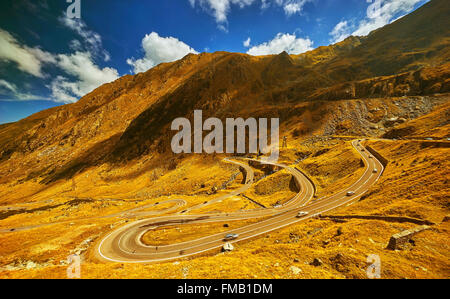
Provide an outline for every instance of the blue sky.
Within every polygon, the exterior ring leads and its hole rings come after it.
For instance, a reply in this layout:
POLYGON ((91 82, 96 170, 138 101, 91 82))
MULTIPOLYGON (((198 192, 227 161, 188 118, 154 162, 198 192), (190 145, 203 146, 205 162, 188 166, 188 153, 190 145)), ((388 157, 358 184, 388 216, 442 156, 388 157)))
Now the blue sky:
POLYGON ((252 55, 276 54, 285 51, 296 54, 339 41, 350 35, 367 35, 370 31, 390 23, 424 4, 426 0, 166 0, 162 1, 124 0, 81 0, 81 18, 68 18, 67 9, 71 4, 63 0, 34 1, 30 0, 2 0, 0 6, 0 123, 16 121, 40 110, 75 101, 98 86, 124 75, 144 71, 160 63, 176 60, 189 53, 224 51, 248 53, 252 55))

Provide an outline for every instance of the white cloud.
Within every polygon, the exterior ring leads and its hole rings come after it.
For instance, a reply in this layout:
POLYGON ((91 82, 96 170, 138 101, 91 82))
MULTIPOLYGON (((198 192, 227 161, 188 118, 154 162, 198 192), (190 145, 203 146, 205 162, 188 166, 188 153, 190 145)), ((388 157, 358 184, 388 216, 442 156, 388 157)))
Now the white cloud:
POLYGON ((247 39, 243 42, 243 46, 247 48, 250 47, 251 42, 251 38, 249 36, 248 39, 247 39))
POLYGON ((330 34, 332 37, 331 42, 336 42, 342 40, 351 35, 358 36, 364 36, 369 34, 370 32, 393 22, 402 16, 412 11, 416 5, 422 2, 427 2, 423 0, 368 0, 366 2, 371 4, 368 6, 365 18, 359 22, 357 26, 348 24, 350 23, 346 21, 339 22, 330 34), (342 26, 344 22, 346 26, 342 26))
POLYGON ((247 51, 247 55, 248 54, 256 56, 261 55, 278 54, 284 51, 290 54, 299 54, 313 49, 313 42, 308 38, 299 38, 294 34, 286 34, 278 33, 271 41, 260 44, 261 45, 254 46, 247 51))
MULTIPOLYGON (((85 22, 81 19, 77 18, 70 18, 65 14, 58 19, 61 23, 75 32, 80 36, 82 40, 85 44, 87 49, 95 56, 99 55, 103 56, 104 61, 109 61, 110 57, 109 53, 103 49, 102 40, 101 36, 97 33, 89 29, 85 22)), ((72 41, 70 47, 76 46, 79 50, 81 47, 81 43, 78 41, 72 41)))
POLYGON ((16 93, 17 91, 17 87, 12 83, 7 82, 6 80, 0 79, 0 93, 2 90, 6 90, 7 92, 11 92, 16 93))
MULTIPOLYGON (((51 83, 47 85, 51 92, 52 100, 59 102, 73 102, 103 84, 116 80, 119 76, 117 70, 109 67, 101 68, 95 63, 95 58, 102 54, 105 61, 110 59, 109 54, 103 50, 100 35, 92 31, 88 30, 86 24, 80 21, 66 18, 60 19, 65 25, 74 30, 80 35, 85 44, 86 51, 83 51, 83 46, 79 40, 73 40, 69 46, 76 52, 71 54, 53 54, 45 51, 38 47, 32 48, 26 46, 19 43, 10 33, 0 29, 0 61, 10 61, 17 64, 17 68, 36 77, 45 78, 49 76, 42 72, 43 65, 47 64, 55 67, 67 74, 71 76, 69 80, 66 75, 58 75, 51 83)), ((19 100, 36 99, 43 98, 37 96, 22 92, 12 83, 2 80, 0 83, 0 89, 3 95, 19 100)))
POLYGON ((46 63, 53 64, 56 62, 56 58, 54 54, 47 52, 37 47, 35 48, 29 48, 30 53, 32 53, 37 59, 43 63, 46 63))
POLYGON ((35 100, 44 99, 40 96, 35 95, 28 93, 24 93, 20 92, 16 85, 5 80, 1 79, 0 82, 0 95, 2 96, 2 100, 18 100, 16 99, 25 100, 35 100))
POLYGON ((43 78, 44 76, 42 70, 42 64, 49 62, 54 62, 54 59, 51 54, 42 50, 38 48, 30 48, 21 44, 8 32, 0 29, 0 60, 5 61, 10 61, 16 63, 18 68, 23 71, 37 77, 43 78))
POLYGON ((342 21, 338 23, 330 33, 330 34, 332 37, 332 43, 337 43, 344 40, 346 38, 351 34, 351 28, 348 22, 349 21, 342 21))
POLYGON ((53 101, 61 102, 73 102, 102 85, 113 81, 117 79, 119 75, 116 69, 109 67, 100 68, 95 62, 96 58, 100 58, 107 62, 111 59, 110 55, 103 47, 101 35, 89 29, 85 22, 80 19, 74 18, 68 18, 65 13, 59 20, 61 23, 75 32, 80 36, 80 40, 76 39, 71 41, 69 47, 76 53, 68 54, 60 54, 56 55, 56 61, 55 65, 68 74, 72 76, 75 80, 69 79, 62 75, 57 76, 47 87, 51 89, 53 101))
POLYGON ((266 9, 271 6, 272 3, 274 6, 283 7, 285 14, 289 16, 294 14, 301 13, 305 4, 315 0, 188 0, 193 8, 198 4, 202 9, 212 15, 215 19, 219 29, 226 31, 227 18, 233 6, 237 6, 241 9, 248 6, 252 5, 253 3, 260 2, 261 4, 261 9, 266 9))
POLYGON ((93 62, 90 52, 76 52, 70 55, 62 54, 57 55, 57 66, 77 79, 76 81, 70 81, 63 76, 59 76, 48 86, 52 92, 52 96, 55 101, 68 102, 74 102, 79 98, 92 91, 100 85, 114 81, 119 77, 117 70, 113 68, 107 67, 102 69, 93 62))
POLYGON ((285 13, 288 15, 292 15, 301 11, 301 9, 298 3, 289 3, 284 6, 285 13))
POLYGON ((290 1, 285 1, 279 5, 282 5, 285 12, 288 16, 302 12, 303 8, 303 7, 307 2, 311 2, 311 0, 288 0, 290 1))
POLYGON ((145 53, 144 57, 137 60, 133 58, 127 59, 127 63, 133 67, 134 73, 143 72, 163 62, 171 62, 180 59, 190 53, 197 54, 199 53, 183 42, 173 37, 160 37, 157 32, 152 32, 144 37, 142 41, 142 47, 145 53))
POLYGON ((367 9, 367 18, 360 23, 357 30, 352 34, 357 35, 367 35, 372 31, 383 26, 388 24, 395 20, 397 15, 411 12, 414 8, 416 4, 424 1, 422 0, 375 0, 367 9))
POLYGON ((270 8, 270 1, 272 0, 261 0, 261 9, 264 10, 268 8, 269 6, 270 8))
POLYGON ((242 7, 246 5, 250 4, 255 0, 245 0, 241 1, 237 0, 188 0, 193 8, 197 3, 204 9, 214 16, 217 23, 226 23, 227 19, 227 15, 229 12, 231 4, 237 4, 242 7))
POLYGON ((75 51, 81 51, 83 49, 82 45, 80 41, 76 39, 72 40, 69 44, 70 49, 71 49, 75 51))
POLYGON ((55 102, 59 102, 70 103, 75 102, 77 101, 77 97, 73 95, 73 94, 79 90, 76 83, 71 82, 66 78, 62 76, 57 76, 51 83, 51 84, 47 86, 47 87, 51 89, 52 93, 52 96, 55 102))

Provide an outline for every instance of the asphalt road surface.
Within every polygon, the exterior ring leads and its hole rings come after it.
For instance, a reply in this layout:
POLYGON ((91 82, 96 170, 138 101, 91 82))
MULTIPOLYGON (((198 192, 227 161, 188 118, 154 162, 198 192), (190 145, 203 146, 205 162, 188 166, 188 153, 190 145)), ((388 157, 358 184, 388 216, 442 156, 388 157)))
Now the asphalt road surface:
MULTIPOLYGON (((278 229, 318 215, 341 206, 351 204, 357 200, 373 185, 377 182, 384 170, 383 165, 365 149, 360 143, 356 140, 351 143, 361 156, 365 165, 365 172, 359 179, 348 188, 333 195, 321 198, 313 202, 310 202, 314 195, 314 187, 309 179, 296 169, 284 165, 273 163, 267 163, 287 170, 292 174, 299 189, 299 193, 281 207, 268 209, 258 209, 228 213, 203 214, 199 215, 175 215, 146 219, 130 223, 115 230, 103 238, 96 246, 96 253, 99 259, 112 262, 129 263, 155 263, 173 260, 198 254, 222 247, 225 243, 224 236, 231 233, 239 235, 237 239, 228 242, 233 243, 256 237, 278 229), (181 225, 186 224, 230 221, 251 219, 254 218, 262 218, 262 221, 224 232, 210 235, 189 241, 162 246, 149 246, 141 242, 142 235, 151 230, 160 227, 177 224, 181 225), (309 213, 301 218, 296 218, 300 211, 309 213)), ((241 188, 210 202, 210 204, 241 193, 248 189, 253 180, 253 172, 246 164, 228 160, 230 162, 238 164, 246 169, 247 174, 246 184, 241 188)))

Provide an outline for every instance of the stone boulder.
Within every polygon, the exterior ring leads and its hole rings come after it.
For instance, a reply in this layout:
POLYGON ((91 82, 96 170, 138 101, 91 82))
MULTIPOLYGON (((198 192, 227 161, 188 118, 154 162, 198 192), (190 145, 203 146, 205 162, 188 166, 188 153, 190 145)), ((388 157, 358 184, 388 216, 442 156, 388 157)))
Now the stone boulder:
POLYGON ((395 234, 390 238, 389 243, 387 247, 387 249, 394 250, 402 249, 403 246, 416 234, 420 232, 431 228, 427 225, 423 225, 412 229, 405 230, 399 233, 395 234))
POLYGON ((227 252, 232 251, 234 250, 234 246, 230 243, 228 242, 224 244, 222 248, 222 252, 227 252))

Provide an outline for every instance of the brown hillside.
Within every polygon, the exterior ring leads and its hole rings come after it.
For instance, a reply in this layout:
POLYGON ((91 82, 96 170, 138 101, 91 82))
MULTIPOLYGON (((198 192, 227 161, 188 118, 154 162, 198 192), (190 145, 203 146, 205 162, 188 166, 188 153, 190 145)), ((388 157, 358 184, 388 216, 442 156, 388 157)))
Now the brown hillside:
MULTIPOLYGON (((449 278, 450 191, 449 187, 450 89, 450 9, 446 0, 433 0, 413 13, 364 37, 350 37, 339 43, 297 55, 280 54, 256 57, 244 54, 222 52, 188 55, 178 61, 160 64, 144 73, 126 76, 98 88, 75 103, 42 111, 20 121, 0 126, 0 278, 66 278, 69 255, 76 254, 82 257, 82 278, 367 278, 368 255, 376 254, 382 259, 381 278, 449 278), (315 185, 314 203, 354 185, 365 171, 363 160, 350 141, 361 138, 385 159, 386 166, 378 181, 356 202, 254 238, 237 242, 232 252, 209 251, 186 259, 155 264, 104 263, 98 259, 98 243, 115 229, 140 219, 160 216, 242 212, 287 203, 298 191, 291 174, 284 170, 272 173, 266 167, 249 164, 255 171, 255 181, 244 194, 222 197, 241 188, 247 179, 243 168, 223 160, 226 155, 186 154, 175 155, 170 151, 171 123, 177 117, 193 118, 194 109, 202 109, 204 119, 213 116, 220 118, 280 117, 280 138, 287 137, 287 146, 281 148, 279 162, 302 171, 315 185), (416 227, 417 221, 430 223, 431 228, 412 237, 403 247, 393 251, 387 248, 390 236, 416 227)), ((250 224, 263 218, 254 218, 237 221, 192 223, 159 227, 146 232, 141 239, 148 244, 160 245, 194 239, 250 224)))
POLYGON ((116 164, 152 153, 154 160, 169 163, 172 158, 159 160, 158 155, 164 155, 170 148, 170 123, 177 117, 192 117, 194 109, 202 109, 205 117, 280 117, 282 122, 289 122, 299 115, 309 124, 305 132, 313 130, 313 123, 320 120, 320 116, 305 117, 305 112, 311 109, 319 111, 321 103, 300 104, 306 101, 423 95, 449 92, 449 33, 448 6, 444 0, 433 0, 409 15, 362 38, 352 37, 338 44, 321 48, 299 55, 284 54, 255 57, 244 54, 220 52, 212 54, 188 55, 179 61, 162 64, 146 72, 133 76, 127 75, 112 83, 103 85, 75 103, 43 111, 18 122, 0 127, 0 183, 35 179, 47 183, 68 178, 92 166, 108 163, 116 164))

